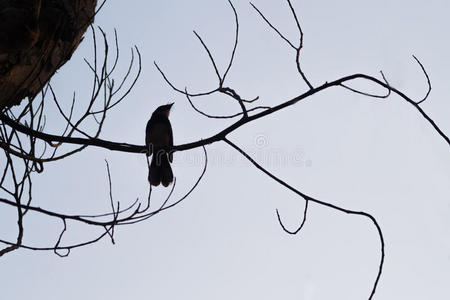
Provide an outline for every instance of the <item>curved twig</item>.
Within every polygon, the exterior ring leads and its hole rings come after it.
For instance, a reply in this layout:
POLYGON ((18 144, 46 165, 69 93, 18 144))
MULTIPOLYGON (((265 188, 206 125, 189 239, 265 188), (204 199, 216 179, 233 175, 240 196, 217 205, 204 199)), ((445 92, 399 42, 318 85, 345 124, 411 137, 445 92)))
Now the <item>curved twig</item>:
POLYGON ((162 206, 158 209, 154 211, 148 213, 144 215, 137 216, 133 218, 129 221, 123 222, 117 225, 125 225, 137 223, 145 220, 163 211, 173 207, 177 205, 187 198, 195 189, 197 187, 204 176, 206 172, 208 163, 208 158, 206 148, 204 145, 203 148, 205 157, 205 161, 203 169, 200 175, 195 183, 187 193, 179 199, 173 203, 169 205, 165 206, 167 203, 167 201, 164 202, 162 206))
MULTIPOLYGON (((349 86, 342 83, 342 84, 339 85, 346 89, 347 89, 352 92, 358 94, 369 97, 376 98, 384 99, 389 97, 391 94, 391 89, 389 88, 386 89, 387 91, 385 95, 381 95, 373 94, 365 92, 360 91, 350 87, 349 86)), ((383 79, 387 86, 389 86, 389 84, 382 70, 380 73, 383 79)))
POLYGON ((222 80, 222 78, 220 74, 212 54, 207 46, 199 34, 194 30, 193 32, 195 35, 199 40, 206 52, 207 52, 208 56, 209 57, 214 69, 217 76, 219 80, 219 85, 221 84, 222 80))
POLYGON ((232 52, 231 57, 225 72, 224 73, 221 80, 221 87, 225 80, 227 75, 231 68, 235 55, 236 50, 238 45, 239 29, 239 21, 237 12, 233 4, 230 0, 228 0, 229 3, 233 11, 235 18, 235 27, 236 25, 235 34, 235 40, 232 52))
MULTIPOLYGON (((183 90, 179 89, 170 81, 162 70, 156 62, 155 60, 154 63, 154 64, 157 69, 162 76, 166 83, 174 90, 182 94, 186 93, 183 90)), ((189 96, 194 97, 210 95, 218 91, 218 88, 215 89, 210 91, 197 93, 193 94, 189 94, 189 96)))
MULTIPOLYGON (((217 119, 231 119, 239 116, 243 116, 243 112, 236 113, 231 115, 212 115, 205 112, 197 108, 194 104, 186 89, 185 90, 185 95, 189 103, 194 110, 198 113, 208 118, 217 119)), ((270 109, 270 107, 268 106, 258 106, 247 110, 246 109, 247 113, 257 110, 262 109, 270 109)))
POLYGON ((295 20, 300 37, 299 40, 299 46, 296 46, 279 31, 265 16, 254 4, 250 2, 250 4, 257 12, 270 28, 276 32, 279 36, 282 39, 290 46, 296 51, 296 58, 295 56, 297 70, 303 80, 307 85, 309 89, 313 89, 313 86, 307 78, 306 75, 302 69, 300 63, 300 54, 303 47, 303 38, 304 36, 299 20, 290 0, 287 0, 289 6, 295 20))
POLYGON ((427 80, 428 89, 426 94, 421 100, 416 102, 417 106, 418 105, 427 100, 429 95, 430 95, 432 88, 430 79, 426 70, 423 65, 418 58, 414 55, 412 55, 413 57, 420 66, 427 80))
POLYGON ((227 139, 225 137, 224 141, 229 145, 236 150, 254 165, 258 169, 283 186, 302 197, 304 199, 312 202, 347 214, 356 215, 362 216, 370 219, 377 229, 380 240, 381 248, 381 256, 377 275, 370 295, 369 300, 374 296, 379 280, 380 280, 383 268, 385 253, 385 246, 383 234, 381 228, 378 223, 376 219, 370 214, 362 211, 355 211, 343 208, 314 198, 306 194, 301 192, 285 182, 278 177, 274 175, 266 169, 259 164, 253 159, 244 151, 239 147, 227 139))
POLYGON ((66 224, 66 220, 64 219, 62 219, 63 223, 63 229, 60 234, 54 248, 54 253, 60 257, 65 257, 69 256, 70 252, 70 248, 63 250, 66 250, 66 253, 60 254, 62 253, 58 252, 59 248, 59 245, 63 236, 66 231, 67 227, 66 224))
POLYGON ((292 231, 287 229, 283 223, 280 216, 278 209, 276 209, 277 218, 280 225, 285 232, 292 235, 296 235, 303 227, 306 221, 308 208, 309 200, 310 199, 305 199, 305 204, 303 213, 303 217, 302 221, 300 225, 296 230, 292 231))

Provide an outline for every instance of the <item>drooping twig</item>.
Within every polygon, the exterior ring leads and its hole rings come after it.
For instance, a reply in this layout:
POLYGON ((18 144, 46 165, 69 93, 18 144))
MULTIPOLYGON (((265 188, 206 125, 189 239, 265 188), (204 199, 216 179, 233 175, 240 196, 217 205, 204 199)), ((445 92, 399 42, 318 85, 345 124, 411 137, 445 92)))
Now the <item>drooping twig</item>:
POLYGON ((421 100, 416 102, 417 106, 418 105, 422 103, 427 100, 429 95, 430 95, 432 88, 430 79, 428 74, 425 68, 418 58, 414 55, 413 56, 413 57, 420 66, 427 80, 428 89, 426 94, 421 100))
MULTIPOLYGON (((377 275, 370 295, 369 300, 374 296, 377 286, 382 274, 385 254, 385 246, 383 234, 381 228, 378 223, 376 219, 370 214, 362 211, 355 211, 343 208, 330 203, 319 200, 308 195, 296 189, 270 172, 258 163, 239 147, 228 139, 223 139, 226 143, 236 150, 254 165, 258 169, 280 184, 298 195, 307 201, 310 201, 319 205, 327 207, 348 214, 353 215, 357 215, 365 217, 371 220, 377 229, 380 240, 381 248, 381 256, 377 275)), ((303 221, 301 226, 299 230, 303 227, 304 221, 303 221)), ((306 208, 305 210, 305 217, 306 215, 306 208)))
MULTIPOLYGON (((341 84, 342 87, 354 93, 369 97, 375 98, 379 98, 384 99, 389 97, 391 93, 391 89, 387 89, 387 90, 386 94, 383 95, 373 94, 366 92, 361 91, 353 88, 347 85, 343 84, 341 84)), ((385 83, 389 86, 389 84, 382 70, 380 73, 385 83)))
POLYGON ((63 223, 63 229, 60 234, 54 248, 54 253, 60 257, 66 257, 70 255, 70 248, 63 250, 66 250, 66 253, 60 253, 59 248, 60 243, 63 236, 67 229, 66 220, 64 219, 62 219, 63 223))
POLYGON ((303 218, 301 223, 298 228, 293 231, 287 229, 283 223, 280 216, 278 209, 276 211, 278 221, 283 230, 287 233, 293 235, 295 235, 300 232, 301 228, 302 229, 306 222, 308 209, 309 201, 309 199, 305 199, 305 204, 303 214, 303 218))

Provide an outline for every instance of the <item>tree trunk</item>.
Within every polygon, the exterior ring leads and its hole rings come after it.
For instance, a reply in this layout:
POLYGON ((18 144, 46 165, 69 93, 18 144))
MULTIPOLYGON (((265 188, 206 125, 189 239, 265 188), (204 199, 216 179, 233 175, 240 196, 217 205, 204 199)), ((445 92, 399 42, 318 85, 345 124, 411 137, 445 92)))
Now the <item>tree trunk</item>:
POLYGON ((0 0, 0 110, 6 107, 19 104, 26 97, 32 98, 39 93, 56 71, 69 60, 71 56, 82 40, 82 36, 93 21, 97 0, 0 0))

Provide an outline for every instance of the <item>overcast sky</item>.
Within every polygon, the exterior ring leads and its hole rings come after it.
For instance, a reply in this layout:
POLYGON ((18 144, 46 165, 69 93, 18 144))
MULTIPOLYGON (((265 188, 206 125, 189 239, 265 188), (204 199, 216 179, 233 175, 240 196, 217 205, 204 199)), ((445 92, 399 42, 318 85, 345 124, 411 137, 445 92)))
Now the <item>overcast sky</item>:
MULTIPOLYGON (((50 252, 16 251, 0 258, 1 297, 5 299, 264 299, 338 300, 368 299, 376 275, 380 257, 380 242, 375 228, 370 220, 311 204, 305 228, 296 236, 286 235, 278 224, 275 212, 277 207, 288 228, 295 228, 301 220, 304 201, 265 176, 223 142, 207 146, 210 162, 204 179, 191 196, 178 206, 137 225, 116 228, 115 246, 108 240, 73 251, 68 258, 60 258, 50 252)), ((350 209, 366 211, 376 217, 383 231, 386 245, 385 265, 375 299, 450 299, 450 148, 413 107, 395 95, 382 100, 365 97, 334 87, 296 105, 244 126, 230 135, 230 139, 248 151, 265 167, 303 192, 321 200, 350 209)), ((416 55, 427 69, 433 88, 428 101, 421 106, 449 136, 450 132, 450 1, 445 1, 292 0, 305 32, 301 66, 314 86, 355 72, 377 76, 382 69, 390 84, 419 100, 427 91, 426 79, 411 55, 416 55)), ((112 110, 101 138, 121 142, 143 144, 145 125, 155 107, 175 101, 171 118, 175 143, 180 144, 207 137, 223 129, 231 121, 211 120, 194 113, 184 97, 169 88, 153 65, 155 59, 174 83, 193 92, 211 90, 217 83, 214 70, 192 30, 196 30, 209 46, 221 71, 225 69, 233 46, 234 16, 226 0, 164 1, 108 1, 94 22, 112 37, 114 27, 118 32, 121 55, 120 72, 125 73, 132 45, 138 45, 143 57, 143 72, 135 88, 125 101, 112 110)), ((138 198, 145 202, 148 186, 145 156, 90 148, 66 160, 46 165, 45 173, 34 178, 33 205, 60 212, 90 214, 110 211, 109 194, 104 158, 110 162, 114 197, 125 206, 138 198)), ((268 28, 246 1, 235 0, 241 31, 235 61, 225 83, 246 98, 260 97, 259 104, 272 106, 304 93, 307 87, 296 72, 294 52, 268 28)), ((86 33, 86 38, 69 62, 55 76, 53 83, 62 103, 69 107, 73 90, 78 92, 78 105, 83 106, 90 91, 91 79, 83 58, 92 59, 92 38, 86 33)), ((203 166, 202 149, 175 154, 173 168, 177 181, 175 199, 185 193, 196 180, 203 166)), ((25 244, 38 246, 53 245, 62 227, 62 223, 29 214, 25 220, 25 244)), ((296 25, 284 0, 254 0, 255 4, 293 41, 297 42, 296 25)), ((240 106, 223 95, 195 99, 199 107, 213 114, 237 113, 240 106)), ((69 223, 63 243, 77 242, 100 232, 96 229, 69 223)), ((2 207, 1 235, 14 240, 16 227, 14 210, 2 207)), ((49 105, 47 132, 57 132, 56 110, 49 105)), ((155 202, 162 201, 169 190, 158 187, 153 197, 155 202)), ((384 91, 358 80, 353 86, 375 92, 384 91)))

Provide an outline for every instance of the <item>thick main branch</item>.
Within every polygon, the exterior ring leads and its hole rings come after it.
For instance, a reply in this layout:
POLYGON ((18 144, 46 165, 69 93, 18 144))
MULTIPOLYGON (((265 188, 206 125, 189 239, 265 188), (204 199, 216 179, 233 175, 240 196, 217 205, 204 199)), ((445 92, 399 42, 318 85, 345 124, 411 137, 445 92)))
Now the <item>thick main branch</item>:
MULTIPOLYGON (((436 131, 446 142, 450 147, 450 139, 440 128, 424 111, 416 102, 397 89, 392 87, 386 83, 372 76, 361 74, 354 74, 329 82, 327 82, 322 85, 312 89, 292 99, 253 115, 244 117, 224 129, 216 134, 207 138, 193 142, 175 146, 170 150, 175 151, 181 151, 193 149, 223 140, 227 135, 240 127, 248 123, 266 116, 293 105, 311 96, 329 88, 339 86, 344 83, 357 79, 364 79, 372 82, 393 92, 415 107, 426 121, 427 120, 436 131)), ((64 143, 99 147, 115 151, 134 153, 145 153, 146 149, 145 145, 138 145, 108 141, 100 139, 92 139, 73 137, 64 137, 45 133, 37 131, 14 121, 4 114, 0 114, 0 120, 19 132, 45 141, 51 144, 55 143, 64 143)))

